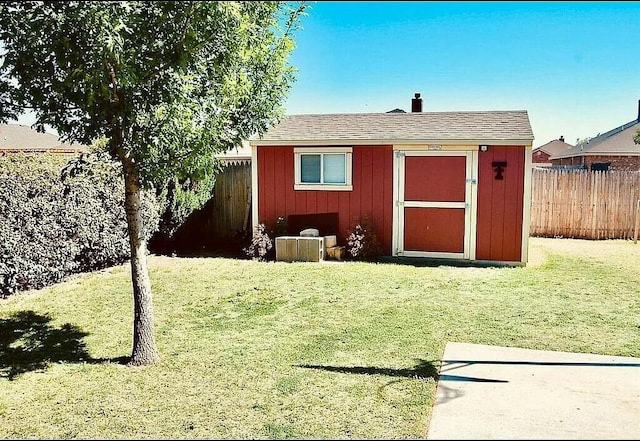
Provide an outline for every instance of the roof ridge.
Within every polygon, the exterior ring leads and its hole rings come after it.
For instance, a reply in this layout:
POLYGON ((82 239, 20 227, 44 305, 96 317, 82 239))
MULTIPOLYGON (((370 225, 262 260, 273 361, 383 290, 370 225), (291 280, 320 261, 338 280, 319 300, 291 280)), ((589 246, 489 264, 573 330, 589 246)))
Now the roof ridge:
POLYGON ((406 112, 402 113, 398 112, 353 112, 331 113, 313 113, 291 114, 284 115, 285 117, 300 116, 369 116, 378 115, 382 116, 413 115, 444 114, 458 114, 481 113, 489 113, 493 114, 500 113, 528 113, 528 110, 519 109, 521 110, 477 110, 455 111, 436 111, 414 112, 406 112))

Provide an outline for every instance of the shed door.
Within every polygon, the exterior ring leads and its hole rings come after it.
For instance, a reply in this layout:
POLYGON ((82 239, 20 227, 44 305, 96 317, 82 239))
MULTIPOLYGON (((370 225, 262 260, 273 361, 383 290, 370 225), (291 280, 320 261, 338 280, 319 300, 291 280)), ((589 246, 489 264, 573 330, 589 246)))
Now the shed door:
POLYGON ((475 240, 471 241, 475 236, 475 214, 476 161, 477 153, 472 151, 433 152, 427 151, 398 151, 396 155, 396 162, 398 183, 396 207, 397 226, 396 231, 396 255, 405 256, 475 259, 475 240))

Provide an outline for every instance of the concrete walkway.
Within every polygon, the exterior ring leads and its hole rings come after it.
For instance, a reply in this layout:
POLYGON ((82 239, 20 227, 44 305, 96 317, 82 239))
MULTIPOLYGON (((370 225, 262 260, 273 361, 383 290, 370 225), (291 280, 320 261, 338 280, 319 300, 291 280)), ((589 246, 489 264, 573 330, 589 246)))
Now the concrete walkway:
POLYGON ((640 358, 544 351, 460 343, 448 343, 445 349, 437 389, 437 395, 428 432, 428 439, 640 439, 640 358))

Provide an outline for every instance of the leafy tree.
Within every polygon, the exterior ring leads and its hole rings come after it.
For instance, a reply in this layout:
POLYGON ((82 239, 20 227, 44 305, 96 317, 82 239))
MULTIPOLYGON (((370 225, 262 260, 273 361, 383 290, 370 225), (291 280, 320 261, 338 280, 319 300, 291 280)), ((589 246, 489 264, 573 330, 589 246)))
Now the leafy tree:
MULTIPOLYGON (((159 359, 153 331, 153 308, 151 284, 148 273, 140 207, 141 190, 145 188, 161 189, 172 183, 212 182, 211 176, 215 167, 214 152, 227 150, 252 134, 262 134, 281 113, 281 104, 294 78, 288 57, 294 46, 293 37, 307 6, 303 3, 267 2, 152 1, 122 2, 77 1, 56 2, 0 2, 0 123, 15 118, 27 109, 33 110, 36 117, 35 128, 43 132, 46 125, 56 129, 64 141, 90 144, 94 139, 107 138, 106 151, 121 164, 125 188, 125 207, 130 245, 134 312, 133 349, 129 365, 148 365, 159 359)), ((188 185, 189 193, 197 200, 209 195, 210 186, 188 185)))

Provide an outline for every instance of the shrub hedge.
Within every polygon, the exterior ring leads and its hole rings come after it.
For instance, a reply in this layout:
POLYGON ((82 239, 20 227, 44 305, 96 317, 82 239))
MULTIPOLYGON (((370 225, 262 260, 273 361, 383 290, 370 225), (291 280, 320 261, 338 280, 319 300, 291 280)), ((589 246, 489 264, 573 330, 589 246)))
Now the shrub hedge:
MULTIPOLYGON (((122 263, 129 258, 129 246, 124 206, 124 186, 119 164, 94 154, 83 155, 79 158, 53 154, 17 154, 0 157, 0 296, 5 297, 19 290, 36 289, 58 282, 70 274, 95 270, 122 263)), ((143 216, 147 239, 157 230, 162 201, 150 191, 143 196, 143 216)))

